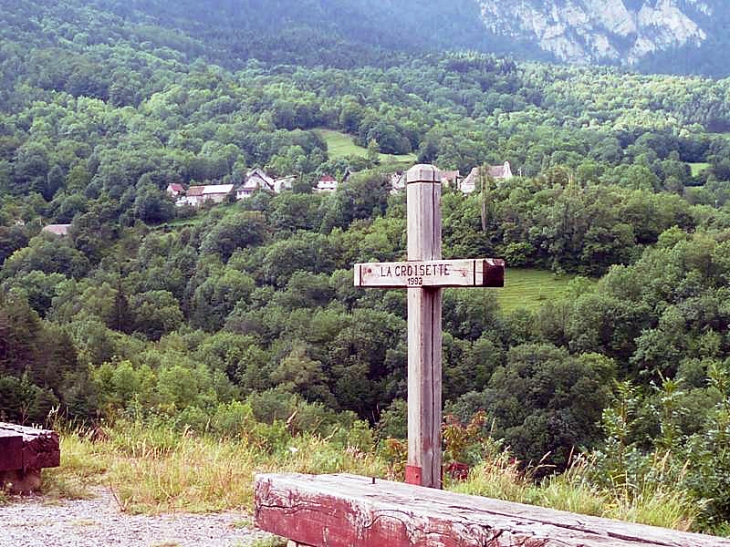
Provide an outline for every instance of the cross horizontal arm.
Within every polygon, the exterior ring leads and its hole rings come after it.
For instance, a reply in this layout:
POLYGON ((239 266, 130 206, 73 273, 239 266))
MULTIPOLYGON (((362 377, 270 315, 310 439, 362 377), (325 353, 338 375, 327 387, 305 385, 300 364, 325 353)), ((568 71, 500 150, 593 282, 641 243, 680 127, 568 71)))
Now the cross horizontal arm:
POLYGON ((429 287, 433 288, 452 287, 504 287, 504 280, 505 262, 500 259, 465 259, 461 260, 417 261, 382 263, 364 263, 355 265, 354 281, 355 287, 378 288, 400 288, 429 287))

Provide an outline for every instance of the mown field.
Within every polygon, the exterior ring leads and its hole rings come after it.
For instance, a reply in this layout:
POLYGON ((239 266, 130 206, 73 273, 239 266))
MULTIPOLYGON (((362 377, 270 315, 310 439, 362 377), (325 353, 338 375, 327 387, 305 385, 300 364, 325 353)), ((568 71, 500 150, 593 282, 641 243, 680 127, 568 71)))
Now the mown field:
MULTIPOLYGON (((354 143, 352 136, 340 132, 326 129, 322 129, 317 131, 327 144, 329 157, 333 159, 348 156, 366 157, 367 149, 359 146, 354 143)), ((380 154, 380 159, 382 163, 389 162, 416 163, 418 157, 414 154, 398 155, 380 154)))
POLYGON ((704 162, 698 163, 690 163, 691 173, 693 177, 697 176, 706 169, 710 168, 711 164, 704 162))
POLYGON ((509 313, 519 308, 534 310, 547 300, 558 299, 564 295, 570 282, 576 276, 568 275, 558 275, 548 271, 532 269, 513 269, 507 268, 506 272, 505 287, 501 289, 492 289, 498 291, 498 300, 504 312, 509 313))

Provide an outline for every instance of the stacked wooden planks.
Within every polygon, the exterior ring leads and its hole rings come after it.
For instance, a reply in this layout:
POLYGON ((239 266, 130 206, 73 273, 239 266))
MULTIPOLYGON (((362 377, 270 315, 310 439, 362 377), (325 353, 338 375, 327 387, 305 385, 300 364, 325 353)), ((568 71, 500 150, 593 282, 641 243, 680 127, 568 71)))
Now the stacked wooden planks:
POLYGON ((505 502, 353 475, 327 475, 270 474, 257 476, 255 486, 255 523, 262 529, 290 539, 290 545, 304 545, 318 547, 516 547, 730 547, 730 540, 587 516, 514 503, 505 502))
POLYGON ((9 486, 11 490, 18 492, 26 492, 36 489, 40 482, 40 470, 44 468, 56 467, 60 466, 60 449, 58 436, 54 431, 38 429, 0 422, 0 486, 9 486))

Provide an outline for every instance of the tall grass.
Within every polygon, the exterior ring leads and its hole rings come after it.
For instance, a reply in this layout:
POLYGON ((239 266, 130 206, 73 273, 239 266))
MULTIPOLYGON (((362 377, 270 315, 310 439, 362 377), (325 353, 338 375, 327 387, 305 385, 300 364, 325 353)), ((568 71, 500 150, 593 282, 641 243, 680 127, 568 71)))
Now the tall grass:
POLYGON ((189 431, 180 433, 161 426, 148 427, 141 424, 127 424, 109 431, 106 439, 97 442, 84 434, 68 433, 62 435, 62 467, 56 470, 49 470, 44 478, 45 492, 68 497, 80 497, 95 486, 110 488, 124 511, 135 513, 156 513, 180 511, 205 512, 238 509, 251 510, 253 501, 253 478, 256 473, 269 472, 331 473, 346 472, 383 477, 387 471, 385 464, 372 455, 351 447, 342 446, 313 435, 298 435, 280 446, 265 447, 244 439, 229 439, 195 434, 189 431))
MULTIPOLYGON (((392 479, 392 463, 374 452, 311 434, 283 437, 276 443, 263 443, 256 438, 222 438, 185 431, 179 433, 160 425, 146 426, 140 423, 125 423, 111 429, 103 440, 93 441, 90 436, 78 432, 62 434, 62 467, 56 470, 47 470, 44 479, 46 492, 62 496, 79 497, 99 486, 110 489, 125 512, 152 514, 177 511, 204 512, 231 510, 251 511, 253 502, 253 478, 256 473, 269 472, 334 473, 343 472, 392 479)), ((566 473, 536 483, 530 472, 524 472, 508 452, 493 452, 471 470, 466 481, 450 483, 449 489, 462 493, 543 506, 573 512, 684 530, 691 529, 700 508, 677 485, 648 481, 638 484, 597 485, 592 476, 595 472, 592 461, 578 457, 566 473)), ((661 460, 654 462, 660 474, 661 460)))
MULTIPOLYGON (((677 483, 665 483, 646 480, 636 484, 617 483, 610 486, 599 486, 590 478, 594 473, 593 462, 583 457, 575 458, 570 468, 563 474, 550 477, 539 483, 534 483, 530 472, 520 472, 517 462, 504 455, 482 463, 471 471, 467 480, 456 485, 452 489, 461 493, 485 496, 503 500, 540 506, 582 514, 633 522, 680 530, 690 530, 698 517, 700 508, 687 492, 679 487, 677 483)), ((654 464, 659 472, 666 461, 657 460, 654 464)))

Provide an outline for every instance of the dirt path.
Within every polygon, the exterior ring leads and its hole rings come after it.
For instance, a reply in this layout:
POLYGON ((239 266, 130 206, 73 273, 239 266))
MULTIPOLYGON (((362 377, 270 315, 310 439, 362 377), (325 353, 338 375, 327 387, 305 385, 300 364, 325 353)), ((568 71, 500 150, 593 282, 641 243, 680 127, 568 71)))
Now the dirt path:
POLYGON ((0 547, 100 547, 113 546, 136 547, 246 547, 269 536, 264 533, 254 529, 250 517, 240 513, 228 513, 201 515, 183 513, 155 516, 127 515, 121 512, 111 493, 97 490, 96 497, 86 500, 52 500, 42 497, 13 498, 9 504, 0 506, 0 547))

